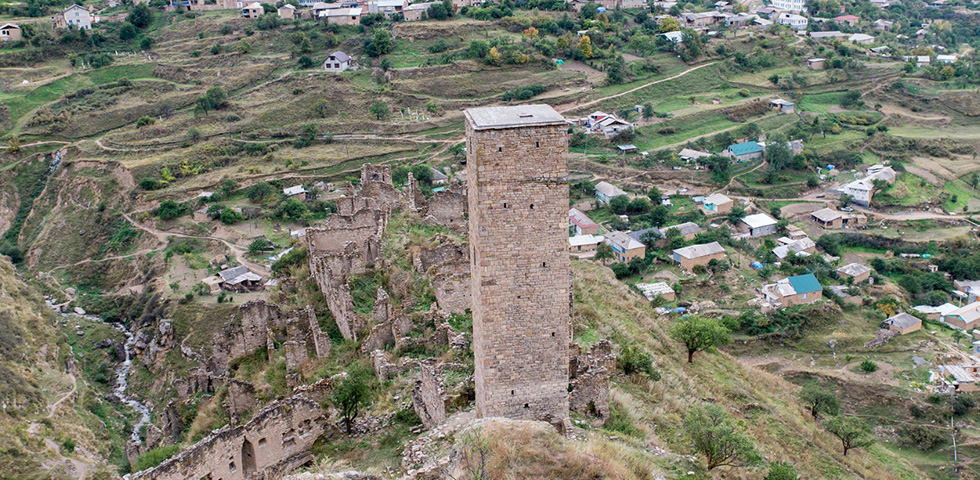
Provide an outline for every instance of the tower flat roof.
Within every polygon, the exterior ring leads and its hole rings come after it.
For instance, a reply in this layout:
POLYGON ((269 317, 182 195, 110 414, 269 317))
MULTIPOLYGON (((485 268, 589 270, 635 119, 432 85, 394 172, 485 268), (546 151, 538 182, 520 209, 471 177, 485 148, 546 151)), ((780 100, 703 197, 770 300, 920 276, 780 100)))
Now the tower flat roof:
POLYGON ((464 113, 475 129, 493 129, 560 124, 566 124, 567 120, 550 106, 541 104, 539 105, 532 105, 474 108, 465 110, 464 113))

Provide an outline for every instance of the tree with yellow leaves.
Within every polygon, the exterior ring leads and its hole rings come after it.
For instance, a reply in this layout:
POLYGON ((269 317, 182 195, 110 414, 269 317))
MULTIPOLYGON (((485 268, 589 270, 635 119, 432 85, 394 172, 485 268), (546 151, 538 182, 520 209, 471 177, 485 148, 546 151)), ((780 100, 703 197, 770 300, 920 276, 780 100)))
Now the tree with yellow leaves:
POLYGON ((492 47, 486 57, 488 63, 497 66, 501 65, 501 60, 502 56, 496 47, 492 47))
POLYGON ((593 57, 592 43, 590 37, 587 35, 583 35, 578 44, 578 48, 582 54, 587 59, 593 57))
POLYGON ((524 37, 525 37, 532 40, 538 37, 539 35, 539 30, 532 26, 524 30, 523 33, 524 37))

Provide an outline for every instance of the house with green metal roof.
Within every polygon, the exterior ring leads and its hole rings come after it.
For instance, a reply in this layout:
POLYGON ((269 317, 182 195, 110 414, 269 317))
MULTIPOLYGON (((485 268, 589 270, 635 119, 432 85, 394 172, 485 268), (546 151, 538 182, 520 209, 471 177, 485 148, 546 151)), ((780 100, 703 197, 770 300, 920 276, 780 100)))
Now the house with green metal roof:
POLYGON ((765 285, 762 290, 764 297, 763 308, 774 309, 784 308, 798 305, 814 303, 822 298, 822 286, 813 274, 807 274, 790 277, 780 280, 772 284, 765 285))
POLYGON ((721 154, 721 156, 729 158, 737 162, 747 161, 762 158, 764 154, 763 147, 758 143, 754 141, 750 141, 728 146, 721 154))

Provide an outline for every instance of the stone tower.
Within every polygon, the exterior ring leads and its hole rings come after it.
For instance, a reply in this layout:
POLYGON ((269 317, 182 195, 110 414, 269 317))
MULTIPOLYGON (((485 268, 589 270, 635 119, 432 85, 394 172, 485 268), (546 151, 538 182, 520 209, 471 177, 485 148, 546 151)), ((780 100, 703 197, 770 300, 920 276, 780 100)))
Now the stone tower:
POLYGON ((568 378, 570 330, 570 260, 567 252, 569 191, 566 153, 568 148, 567 121, 548 105, 525 106, 478 108, 466 110, 469 230, 477 416, 483 417, 499 416, 520 419, 542 420, 564 427, 568 420, 568 378))

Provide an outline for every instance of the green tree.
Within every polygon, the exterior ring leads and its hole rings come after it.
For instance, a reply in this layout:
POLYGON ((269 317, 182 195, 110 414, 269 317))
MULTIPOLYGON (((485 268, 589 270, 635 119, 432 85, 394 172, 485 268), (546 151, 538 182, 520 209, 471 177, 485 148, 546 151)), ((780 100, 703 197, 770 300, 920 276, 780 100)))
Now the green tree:
POLYGON ((728 330, 718 319, 696 315, 692 315, 679 321, 670 327, 669 333, 672 338, 684 344, 688 354, 688 363, 693 363, 693 355, 699 351, 709 351, 717 346, 729 343, 731 339, 728 330))
POLYGON ((394 43, 390 33, 384 28, 379 27, 374 29, 372 36, 365 47, 365 52, 372 57, 377 57, 389 53, 392 49, 394 43))
POLYGON ((375 101, 369 108, 370 113, 376 117, 379 120, 386 118, 390 115, 389 108, 385 102, 381 101, 375 101))
POLYGON ((766 476, 763 480, 799 480, 800 477, 793 466, 785 462, 777 461, 769 464, 769 468, 766 476))
POLYGON ((297 66, 303 69, 307 69, 314 68, 315 64, 312 58, 308 55, 301 55, 297 61, 297 66))
POLYGON ((774 85, 778 85, 780 78, 778 74, 772 74, 772 75, 768 77, 769 82, 773 84, 774 85))
POLYGON ((655 186, 651 186, 651 188, 647 192, 647 196, 652 204, 659 205, 661 201, 662 192, 659 188, 655 186))
POLYGON ((127 22, 140 29, 145 29, 151 25, 153 18, 153 13, 146 4, 141 3, 136 5, 135 5, 129 14, 126 18, 127 22))
POLYGON ((144 115, 139 118, 136 123, 136 128, 139 129, 145 126, 153 125, 155 123, 155 119, 151 117, 144 115))
POLYGON ((256 255, 265 251, 271 249, 272 245, 269 241, 264 238, 257 238, 250 243, 248 247, 248 254, 256 255))
POLYGON ((339 385, 334 388, 330 398, 333 405, 340 412, 343 419, 346 431, 348 435, 352 434, 353 421, 358 417, 361 408, 368 406, 370 403, 370 388, 366 381, 363 373, 352 371, 348 375, 339 385))
POLYGON ((655 116, 655 112, 654 108, 651 103, 647 103, 643 105, 642 115, 644 119, 649 119, 655 116))
POLYGON ((736 201, 727 215, 727 219, 734 225, 742 218, 747 214, 746 209, 742 206, 740 202, 736 201))
POLYGON ((855 417, 840 415, 828 419, 823 426, 831 433, 838 437, 842 443, 843 455, 846 456, 848 451, 852 449, 867 447, 875 442, 866 423, 855 417))
POLYGON ((226 105, 226 100, 227 96, 223 89, 219 86, 214 86, 207 90, 206 93, 195 101, 195 111, 203 111, 207 115, 209 111, 220 109, 226 105))
POLYGON ((449 153, 452 154, 454 159, 457 159, 461 155, 465 153, 465 144, 461 143, 453 144, 449 149, 449 153))
POLYGON ((224 208, 221 213, 219 218, 222 223, 229 224, 234 224, 244 220, 243 215, 239 212, 231 208, 224 208))
POLYGON ((744 434, 745 427, 743 422, 736 422, 720 407, 716 405, 699 403, 690 408, 683 421, 685 432, 697 452, 705 458, 707 471, 723 466, 741 466, 757 462, 758 456, 751 442, 744 434))
POLYGON ((135 38, 139 33, 138 29, 132 24, 128 22, 124 22, 120 28, 119 32, 119 36, 121 40, 131 40, 135 38))
POLYGON ((676 31, 680 30, 680 25, 676 18, 671 17, 667 17, 660 21, 659 30, 660 33, 667 33, 676 31))
POLYGON ((228 196, 232 193, 239 187, 239 183, 233 179, 225 179, 221 185, 221 191, 223 195, 228 196))
POLYGON ((839 401, 837 397, 833 392, 814 385, 807 385, 802 390, 800 397, 805 406, 806 405, 814 419, 816 420, 820 414, 825 413, 831 415, 836 415, 839 411, 839 401))
POLYGON ((876 362, 875 362, 870 359, 866 359, 861 362, 860 366, 861 370, 867 373, 872 373, 878 370, 878 366, 876 362))
POLYGON ((976 172, 974 172, 971 177, 970 182, 972 189, 976 189, 977 186, 980 185, 980 173, 976 172))
POLYGON ((621 348, 620 352, 616 357, 616 366, 626 375, 630 375, 636 373, 645 373, 649 375, 653 375, 653 365, 651 355, 638 345, 634 344, 630 344, 621 348))
POLYGON ((140 49, 145 51, 150 50, 153 44, 153 40, 151 37, 145 36, 140 39, 139 43, 140 49))
POLYGON ((604 242, 602 242, 597 245, 597 248, 595 256, 595 260, 600 261, 604 264, 609 260, 613 259, 613 251, 612 247, 604 242))
POLYGON ((315 100, 311 107, 311 111, 316 117, 321 118, 325 118, 330 116, 332 110, 329 102, 325 99, 320 99, 315 100))
POLYGON ((615 214, 620 215, 627 213, 629 207, 630 201, 627 195, 620 195, 615 197, 614 197, 609 201, 609 205, 611 209, 615 214))
POLYGON ((173 200, 164 200, 157 209, 157 216, 163 220, 170 220, 178 217, 182 214, 183 208, 173 200))
POLYGON ((414 178, 419 184, 426 185, 432 185, 433 175, 432 168, 425 164, 420 164, 412 166, 411 171, 414 178))
POLYGON ((243 54, 247 54, 251 51, 252 47, 250 42, 243 38, 237 44, 237 51, 243 54))
POLYGON ((262 181, 250 187, 246 192, 246 197, 253 203, 259 203, 272 195, 276 191, 268 182, 262 181))

